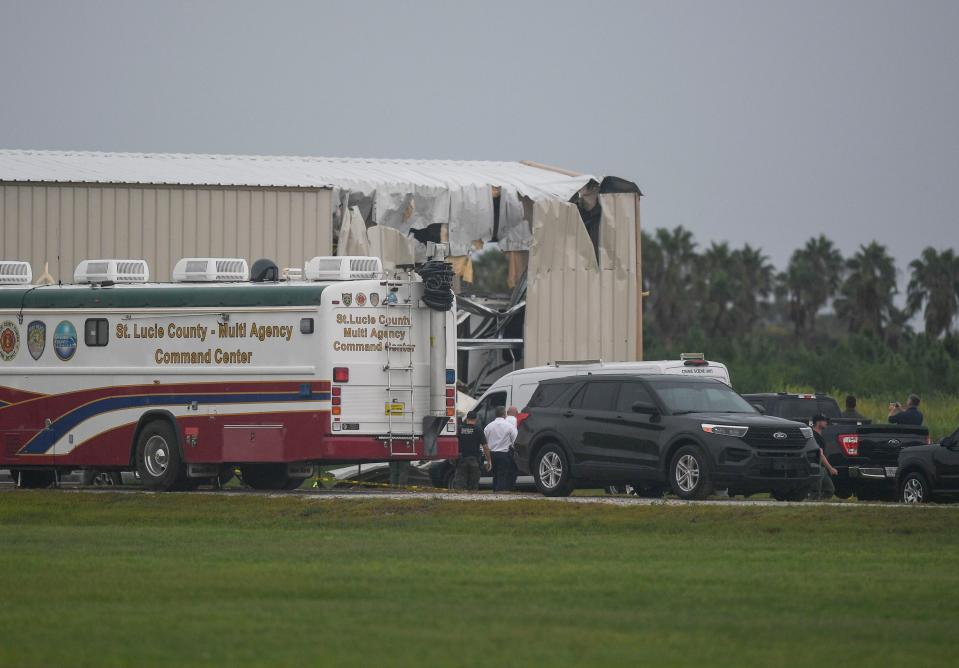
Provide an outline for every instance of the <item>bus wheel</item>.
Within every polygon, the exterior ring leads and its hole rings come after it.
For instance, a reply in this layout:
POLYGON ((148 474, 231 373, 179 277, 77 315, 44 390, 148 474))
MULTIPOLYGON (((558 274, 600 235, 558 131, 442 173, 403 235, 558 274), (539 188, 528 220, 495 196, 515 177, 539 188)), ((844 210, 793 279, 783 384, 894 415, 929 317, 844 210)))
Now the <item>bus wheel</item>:
POLYGON ((147 489, 158 491, 168 491, 176 488, 185 478, 181 457, 173 428, 167 421, 156 420, 147 424, 140 433, 136 448, 136 469, 143 484, 147 489))
POLYGON ((46 470, 16 470, 11 472, 15 482, 19 479, 19 487, 27 489, 44 489, 53 486, 56 480, 55 472, 46 470))
POLYGON ((286 464, 280 463, 269 463, 265 464, 241 464, 240 469, 242 480, 248 486, 257 490, 279 490, 288 489, 292 481, 288 474, 286 464))

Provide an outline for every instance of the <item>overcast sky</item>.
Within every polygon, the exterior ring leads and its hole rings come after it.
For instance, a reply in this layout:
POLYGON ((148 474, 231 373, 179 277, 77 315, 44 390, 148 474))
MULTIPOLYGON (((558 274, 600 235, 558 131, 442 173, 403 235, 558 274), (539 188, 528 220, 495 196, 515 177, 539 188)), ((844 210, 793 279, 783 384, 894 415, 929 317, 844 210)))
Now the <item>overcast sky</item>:
POLYGON ((812 235, 827 233, 847 254, 873 237, 891 248, 901 269, 927 245, 959 248, 959 2, 907 1, 614 2, 338 2, 57 2, 0 0, 0 148, 477 159, 529 159, 599 175, 613 174, 637 181, 645 194, 642 211, 645 228, 684 225, 704 244, 712 239, 760 245, 781 268, 791 251, 812 235))

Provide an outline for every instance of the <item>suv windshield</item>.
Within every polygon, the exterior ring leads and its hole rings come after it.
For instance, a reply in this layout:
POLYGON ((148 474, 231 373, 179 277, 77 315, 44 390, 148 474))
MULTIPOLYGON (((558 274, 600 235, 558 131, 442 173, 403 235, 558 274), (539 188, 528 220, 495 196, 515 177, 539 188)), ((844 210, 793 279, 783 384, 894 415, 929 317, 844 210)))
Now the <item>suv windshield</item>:
POLYGON ((730 388, 718 381, 691 382, 687 381, 656 380, 649 383, 672 414, 699 412, 724 413, 756 413, 755 408, 730 388))

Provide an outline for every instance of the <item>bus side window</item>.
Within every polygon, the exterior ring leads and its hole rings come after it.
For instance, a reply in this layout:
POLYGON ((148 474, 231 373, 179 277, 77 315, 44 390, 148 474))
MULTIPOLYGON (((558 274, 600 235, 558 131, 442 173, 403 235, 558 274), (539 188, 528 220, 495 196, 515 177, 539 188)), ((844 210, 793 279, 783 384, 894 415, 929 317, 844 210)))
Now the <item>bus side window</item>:
POLYGON ((102 347, 108 345, 109 335, 109 327, 107 319, 99 318, 86 319, 84 330, 86 345, 92 347, 102 347))

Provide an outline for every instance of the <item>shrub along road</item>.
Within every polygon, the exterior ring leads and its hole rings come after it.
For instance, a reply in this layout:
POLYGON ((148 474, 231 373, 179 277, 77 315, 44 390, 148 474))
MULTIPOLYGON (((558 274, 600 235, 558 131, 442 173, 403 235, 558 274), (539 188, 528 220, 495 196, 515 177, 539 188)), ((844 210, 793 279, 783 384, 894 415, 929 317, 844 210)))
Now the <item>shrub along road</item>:
POLYGON ((804 505, 680 504, 535 503, 522 498, 494 503, 454 502, 423 496, 337 499, 337 495, 158 494, 21 491, 0 494, 0 665, 359 665, 595 665, 599 663, 695 665, 890 665, 942 665, 954 659, 952 642, 959 619, 959 601, 947 593, 959 590, 959 514, 934 507, 879 507, 866 504, 804 505))

